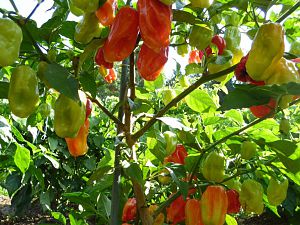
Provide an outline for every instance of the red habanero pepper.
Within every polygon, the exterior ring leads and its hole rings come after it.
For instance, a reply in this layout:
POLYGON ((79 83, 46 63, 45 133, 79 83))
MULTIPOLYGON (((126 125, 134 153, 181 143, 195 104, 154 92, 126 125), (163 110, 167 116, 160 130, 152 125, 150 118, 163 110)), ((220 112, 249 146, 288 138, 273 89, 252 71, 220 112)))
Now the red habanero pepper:
POLYGON ((171 162, 181 164, 183 165, 185 163, 185 159, 187 156, 188 155, 186 150, 184 146, 182 144, 178 144, 176 147, 176 149, 172 154, 167 157, 165 157, 164 162, 165 163, 171 162))
POLYGON ((115 0, 108 0, 95 12, 98 19, 100 23, 104 26, 109 26, 113 23, 116 6, 115 0))
POLYGON ((208 57, 213 54, 212 51, 211 47, 209 46, 205 48, 206 57, 208 57))
MULTIPOLYGON (((269 114, 271 113, 271 111, 275 109, 277 105, 276 104, 276 100, 272 98, 271 98, 268 104, 262 105, 252 106, 249 108, 252 113, 255 117, 260 118, 264 117, 269 114)), ((272 114, 268 116, 273 118, 274 114, 272 114)))
POLYGON ((113 68, 113 63, 107 62, 105 61, 103 53, 103 48, 99 48, 96 54, 95 59, 96 64, 100 66, 103 65, 106 69, 110 69, 113 68))
POLYGON ((201 198, 201 210, 202 220, 204 225, 223 225, 225 221, 225 218, 227 210, 228 202, 226 192, 223 186, 208 186, 201 198))
POLYGON ((104 78, 107 82, 111 84, 112 82, 116 80, 116 74, 114 70, 115 69, 108 69, 108 73, 104 78))
POLYGON ((217 46, 218 50, 218 55, 222 55, 226 47, 226 42, 224 38, 218 35, 214 35, 211 41, 211 42, 217 46))
POLYGON ((136 42, 138 34, 138 14, 136 10, 127 6, 120 9, 115 18, 112 24, 110 32, 108 37, 104 45, 103 50, 104 58, 106 62, 122 61, 130 55, 134 49, 136 42))
POLYGON ((241 205, 239 199, 239 193, 235 190, 231 189, 226 191, 228 202, 227 214, 228 213, 238 213, 240 211, 241 205))
POLYGON ((200 209, 201 202, 198 200, 194 199, 190 199, 188 200, 187 200, 185 208, 185 225, 203 225, 201 213, 201 207, 200 209))
POLYGON ((137 68, 142 78, 143 78, 148 81, 152 81, 156 79, 160 74, 160 73, 168 59, 168 53, 169 47, 163 48, 162 47, 158 53, 154 51, 150 48, 144 43, 142 46, 138 56, 137 63, 137 68))
POLYGON ((200 63, 202 58, 204 54, 202 51, 196 50, 192 50, 191 52, 190 50, 188 62, 189 64, 194 63, 200 63))
POLYGON ((146 44, 152 49, 157 52, 163 47, 167 47, 169 45, 170 41, 169 37, 171 32, 172 11, 170 6, 168 6, 157 0, 138 0, 137 5, 139 16, 139 25, 142 38, 146 44))
POLYGON ((136 204, 137 206, 136 198, 128 198, 128 199, 124 206, 122 216, 122 221, 125 222, 131 221, 135 219, 137 212, 137 208, 136 204))
POLYGON ((184 220, 185 218, 185 208, 188 198, 185 201, 184 199, 182 195, 181 195, 172 202, 169 207, 166 208, 167 214, 167 221, 172 222, 172 225, 175 225, 180 222, 184 220))
POLYGON ((90 99, 87 99, 86 104, 86 119, 89 117, 92 111, 92 103, 90 99))

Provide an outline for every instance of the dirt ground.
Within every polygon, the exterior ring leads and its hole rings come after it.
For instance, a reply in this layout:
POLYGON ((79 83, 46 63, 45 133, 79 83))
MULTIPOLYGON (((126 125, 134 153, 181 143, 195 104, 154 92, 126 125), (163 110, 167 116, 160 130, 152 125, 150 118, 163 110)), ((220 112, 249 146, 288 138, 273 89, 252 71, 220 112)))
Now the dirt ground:
MULTIPOLYGON (((25 216, 18 218, 13 217, 9 216, 12 212, 10 205, 10 199, 4 196, 0 196, 0 225, 27 225, 50 224, 55 224, 55 220, 48 215, 41 212, 41 208, 37 205, 33 207, 27 212, 25 216)), ((238 221, 238 225, 289 225, 289 223, 285 220, 266 213, 246 219, 241 219, 238 221)), ((98 225, 96 224, 90 224, 93 225, 98 225)))

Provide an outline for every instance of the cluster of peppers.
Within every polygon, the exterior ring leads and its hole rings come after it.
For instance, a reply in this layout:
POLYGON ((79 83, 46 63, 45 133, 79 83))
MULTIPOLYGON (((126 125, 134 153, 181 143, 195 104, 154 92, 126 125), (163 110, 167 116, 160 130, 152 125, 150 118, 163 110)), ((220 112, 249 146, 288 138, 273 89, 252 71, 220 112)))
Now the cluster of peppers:
MULTIPOLYGON (((300 78, 294 62, 287 60, 283 57, 284 49, 284 31, 282 26, 277 23, 267 23, 260 27, 253 41, 251 49, 247 56, 243 57, 240 62, 235 71, 235 73, 237 80, 255 85, 282 84, 292 82, 300 83, 300 78)), ((277 103, 275 99, 270 98, 269 104, 261 105, 249 107, 254 116, 259 118, 267 116, 272 117, 272 113, 277 106, 277 103)), ((278 102, 279 106, 284 108, 287 107, 292 100, 294 96, 285 96, 278 102)))

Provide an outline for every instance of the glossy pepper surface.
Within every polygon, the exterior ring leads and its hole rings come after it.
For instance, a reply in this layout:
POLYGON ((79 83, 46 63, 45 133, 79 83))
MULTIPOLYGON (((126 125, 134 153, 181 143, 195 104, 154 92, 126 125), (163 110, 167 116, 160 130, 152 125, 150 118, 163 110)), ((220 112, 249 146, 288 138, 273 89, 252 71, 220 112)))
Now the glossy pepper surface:
POLYGON ((186 203, 188 199, 188 197, 185 201, 182 195, 181 195, 172 202, 169 207, 166 208, 167 214, 167 219, 169 222, 173 222, 170 224, 174 225, 185 220, 185 209, 186 203))
POLYGON ((112 83, 116 80, 117 77, 114 69, 112 68, 113 69, 108 69, 108 72, 107 75, 103 78, 107 81, 106 82, 111 84, 112 83))
POLYGON ((99 48, 97 51, 95 58, 95 60, 96 64, 100 66, 102 65, 107 69, 109 69, 113 68, 113 64, 114 63, 106 62, 104 58, 103 48, 99 48))
POLYGON ((170 131, 167 131, 163 133, 165 139, 166 145, 166 153, 167 155, 171 155, 176 149, 177 143, 177 138, 176 134, 170 131))
POLYGON ((110 26, 113 22, 115 15, 115 11, 116 5, 115 0, 108 0, 96 11, 96 15, 100 23, 104 26, 110 26))
POLYGON ((276 206, 280 205, 286 198, 287 196, 287 192, 289 183, 287 179, 285 178, 284 177, 281 181, 276 179, 275 179, 272 177, 269 182, 267 190, 267 196, 268 200, 271 205, 276 206))
POLYGON ((273 117, 274 115, 275 114, 271 112, 276 108, 277 104, 275 99, 271 98, 268 104, 262 105, 258 105, 249 107, 250 110, 255 117, 260 118, 264 117, 268 115, 268 117, 273 117))
POLYGON ((239 199, 239 194, 236 190, 230 189, 232 190, 227 190, 226 193, 228 201, 228 204, 227 213, 238 213, 240 211, 241 207, 241 205, 239 199))
POLYGON ((55 114, 54 115, 54 129, 56 133, 59 137, 65 138, 67 137, 72 138, 76 137, 79 131, 79 130, 84 123, 86 114, 85 104, 82 103, 86 101, 84 101, 78 102, 62 94, 60 94, 60 95, 56 101, 54 109, 55 114))
POLYGON ((203 225, 202 220, 201 212, 201 208, 200 207, 201 203, 199 200, 193 199, 188 199, 185 206, 185 225, 203 225))
POLYGON ((14 22, 13 21, 8 19, 0 18, 0 53, 1 51, 0 58, 0 66, 2 67, 12 65, 17 59, 19 55, 20 46, 23 38, 22 31, 20 27, 14 22))
POLYGON ((137 212, 137 205, 136 198, 128 198, 128 199, 124 206, 122 216, 122 221, 124 222, 128 222, 134 220, 136 216, 137 212))
POLYGON ((226 47, 226 42, 224 38, 218 35, 214 35, 211 41, 211 43, 212 43, 217 46, 218 50, 218 55, 222 55, 223 54, 226 47))
POLYGON ((215 152, 210 152, 212 153, 209 153, 203 163, 202 168, 202 173, 205 179, 206 179, 209 181, 222 182, 224 178, 225 162, 225 161, 224 157, 215 152))
POLYGON ((159 52, 156 52, 150 48, 145 44, 143 44, 139 53, 137 61, 137 68, 142 78, 148 81, 152 81, 156 79, 160 74, 160 73, 168 59, 168 53, 169 47, 163 48, 160 49, 159 52))
POLYGON ((99 0, 70 0, 68 1, 69 5, 69 8, 72 13, 77 16, 83 15, 85 13, 91 13, 96 11, 99 5, 99 0))
POLYGON ((241 205, 245 212, 260 214, 262 213, 264 208, 263 199, 263 189, 262 185, 258 182, 252 179, 246 179, 242 184, 240 193, 239 198, 241 205))
POLYGON ((122 61, 130 55, 134 49, 136 43, 138 32, 138 14, 136 10, 127 6, 120 9, 115 18, 111 26, 111 29, 108 37, 105 43, 103 48, 104 58, 106 62, 122 61))
POLYGON ((211 40, 213 36, 213 32, 208 26, 200 25, 194 25, 189 36, 189 44, 194 47, 195 47, 199 50, 205 49, 211 42, 211 40))
POLYGON ((164 4, 157 0, 138 0, 137 5, 139 16, 139 24, 141 36, 145 44, 150 48, 157 52, 159 52, 161 48, 167 47, 170 42, 169 38, 171 31, 172 12, 170 7, 164 4))
POLYGON ((200 63, 202 58, 204 54, 202 51, 197 50, 193 50, 189 52, 189 56, 188 61, 189 65, 191 63, 200 63))
POLYGON ((167 157, 165 157, 164 162, 165 163, 171 162, 181 164, 183 165, 185 163, 185 159, 187 156, 188 155, 186 150, 184 146, 181 144, 177 144, 175 151, 176 152, 174 152, 170 155, 167 157))
POLYGON ((222 186, 208 186, 201 198, 201 209, 202 221, 204 225, 223 225, 225 221, 225 217, 227 212, 228 202, 226 191, 222 186))
POLYGON ((99 37, 101 33, 102 29, 95 14, 93 13, 87 13, 86 15, 85 13, 81 21, 79 21, 75 28, 74 38, 76 42, 80 43, 85 44, 89 43, 94 37, 99 37))
POLYGON ((248 160, 252 158, 256 153, 257 146, 256 143, 249 141, 244 141, 241 146, 241 158, 248 160))
POLYGON ((39 100, 38 83, 36 72, 28 66, 22 65, 15 68, 12 73, 9 85, 8 98, 10 110, 11 110, 13 114, 21 118, 25 118, 34 112, 37 104, 39 100))
POLYGON ((272 74, 268 71, 273 69, 274 65, 276 65, 283 55, 284 51, 284 33, 283 29, 281 25, 276 23, 269 23, 261 26, 258 31, 253 41, 251 49, 249 53, 248 59, 246 63, 246 68, 247 72, 252 79, 260 81, 269 79, 272 74))

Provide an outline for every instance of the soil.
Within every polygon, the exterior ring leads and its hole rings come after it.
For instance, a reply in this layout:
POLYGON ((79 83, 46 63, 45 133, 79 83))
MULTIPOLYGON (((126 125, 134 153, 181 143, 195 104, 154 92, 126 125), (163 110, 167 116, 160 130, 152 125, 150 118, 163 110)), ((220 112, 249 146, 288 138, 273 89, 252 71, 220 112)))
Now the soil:
MULTIPOLYGON (((50 224, 57 224, 57 222, 49 215, 42 212, 41 208, 38 204, 34 204, 28 212, 22 217, 16 217, 12 216, 13 212, 10 206, 10 199, 5 196, 0 196, 0 225, 27 225, 50 224)), ((265 213, 264 214, 245 219, 238 219, 238 225, 289 225, 286 219, 277 217, 271 214, 265 213)), ((90 224, 93 225, 95 224, 90 224)))

